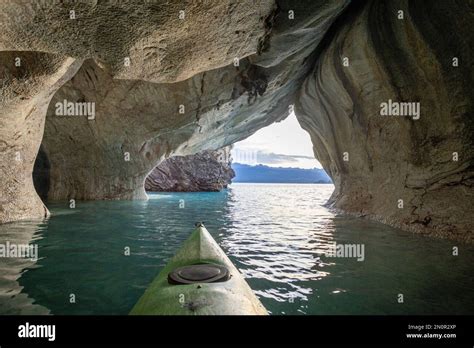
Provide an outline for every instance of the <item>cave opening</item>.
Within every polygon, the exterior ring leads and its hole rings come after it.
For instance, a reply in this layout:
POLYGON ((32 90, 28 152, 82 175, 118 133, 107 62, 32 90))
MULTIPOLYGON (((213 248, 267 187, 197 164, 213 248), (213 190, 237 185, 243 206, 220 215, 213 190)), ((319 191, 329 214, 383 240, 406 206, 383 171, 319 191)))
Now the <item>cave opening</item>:
POLYGON ((219 191, 226 188, 233 183, 315 184, 328 184, 332 186, 332 181, 318 160, 314 156, 313 145, 309 134, 301 127, 295 115, 293 111, 289 116, 280 122, 276 122, 266 127, 262 128, 243 140, 217 150, 205 150, 192 155, 184 156, 173 156, 160 163, 150 172, 145 181, 145 191, 150 192, 178 192, 219 191))
POLYGON ((33 181, 34 187, 39 196, 43 202, 46 202, 48 198, 48 194, 50 187, 50 175, 51 165, 47 155, 43 146, 40 146, 34 165, 33 170, 33 181))
POLYGON ((332 180, 315 157, 310 136, 300 125, 295 114, 291 112, 289 116, 280 122, 276 122, 259 130, 249 137, 233 145, 232 154, 232 166, 236 175, 232 181, 236 183, 240 182, 294 184, 332 184, 332 180))

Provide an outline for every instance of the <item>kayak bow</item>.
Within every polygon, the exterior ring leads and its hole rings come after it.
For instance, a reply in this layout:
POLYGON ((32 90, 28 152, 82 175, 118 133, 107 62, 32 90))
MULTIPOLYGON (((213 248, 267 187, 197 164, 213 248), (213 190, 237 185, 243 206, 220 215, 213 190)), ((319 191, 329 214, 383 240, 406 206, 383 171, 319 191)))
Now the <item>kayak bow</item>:
POLYGON ((215 241, 203 225, 199 223, 196 228, 177 253, 154 280, 130 312, 133 315, 267 315, 268 313, 239 272, 215 241))

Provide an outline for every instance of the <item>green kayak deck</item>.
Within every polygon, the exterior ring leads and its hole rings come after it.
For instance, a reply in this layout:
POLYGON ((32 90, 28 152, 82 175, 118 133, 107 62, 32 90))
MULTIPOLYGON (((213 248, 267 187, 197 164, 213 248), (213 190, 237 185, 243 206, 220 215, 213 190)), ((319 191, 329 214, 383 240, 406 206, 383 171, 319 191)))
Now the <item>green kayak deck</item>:
POLYGON ((268 313, 239 272, 215 241, 203 225, 196 228, 177 253, 153 281, 131 311, 130 315, 267 315, 268 313), (171 272, 184 266, 196 265, 197 264, 214 264, 227 268, 230 278, 224 281, 174 285, 169 283, 168 276, 171 272))

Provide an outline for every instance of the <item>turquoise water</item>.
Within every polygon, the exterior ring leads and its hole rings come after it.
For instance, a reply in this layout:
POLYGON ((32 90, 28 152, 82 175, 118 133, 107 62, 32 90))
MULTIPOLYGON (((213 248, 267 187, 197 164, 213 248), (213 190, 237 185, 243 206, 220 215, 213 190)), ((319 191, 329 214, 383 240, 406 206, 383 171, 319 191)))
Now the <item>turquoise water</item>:
POLYGON ((216 193, 174 193, 152 194, 147 202, 77 202, 76 209, 69 209, 68 202, 49 204, 53 216, 44 223, 25 222, 0 225, 0 242, 39 244, 39 258, 36 262, 25 259, 0 258, 0 314, 32 313, 73 314, 127 314, 148 285, 191 232, 195 221, 204 221, 208 229, 242 273, 267 309, 273 314, 472 314, 474 310, 474 247, 415 235, 376 223, 350 217, 335 215, 322 206, 332 192, 333 185, 233 184, 227 191, 216 193), (364 244, 365 260, 360 262, 353 258, 330 258, 322 255, 333 242, 364 244), (459 246, 459 256, 452 256, 452 245, 459 246), (403 294, 403 303, 397 303, 398 294, 403 294), (70 303, 71 294, 75 295, 75 303, 70 303), (125 255, 126 248, 130 248, 130 256, 125 255))

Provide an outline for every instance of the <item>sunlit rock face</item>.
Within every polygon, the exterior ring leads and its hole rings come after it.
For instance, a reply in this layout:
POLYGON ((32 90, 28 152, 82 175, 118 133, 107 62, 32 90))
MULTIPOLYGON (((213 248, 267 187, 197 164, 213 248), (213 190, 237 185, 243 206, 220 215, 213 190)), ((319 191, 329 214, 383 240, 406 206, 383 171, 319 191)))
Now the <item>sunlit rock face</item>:
POLYGON ((230 183, 235 174, 231 166, 231 161, 230 154, 231 146, 215 151, 203 151, 193 155, 171 157, 160 163, 150 174, 146 179, 145 184, 146 191, 183 192, 210 191, 219 191, 227 187, 230 183))
POLYGON ((473 10, 467 2, 417 1, 371 1, 359 13, 344 17, 317 61, 313 71, 303 84, 297 99, 296 114, 301 124, 311 135, 316 155, 335 182, 336 189, 331 199, 331 205, 348 212, 366 216, 413 231, 472 242, 473 156, 473 95, 472 49, 474 45, 473 10), (396 102, 420 102, 420 116, 381 116, 381 103, 396 102), (348 66, 344 65, 344 57, 348 57, 348 66))

